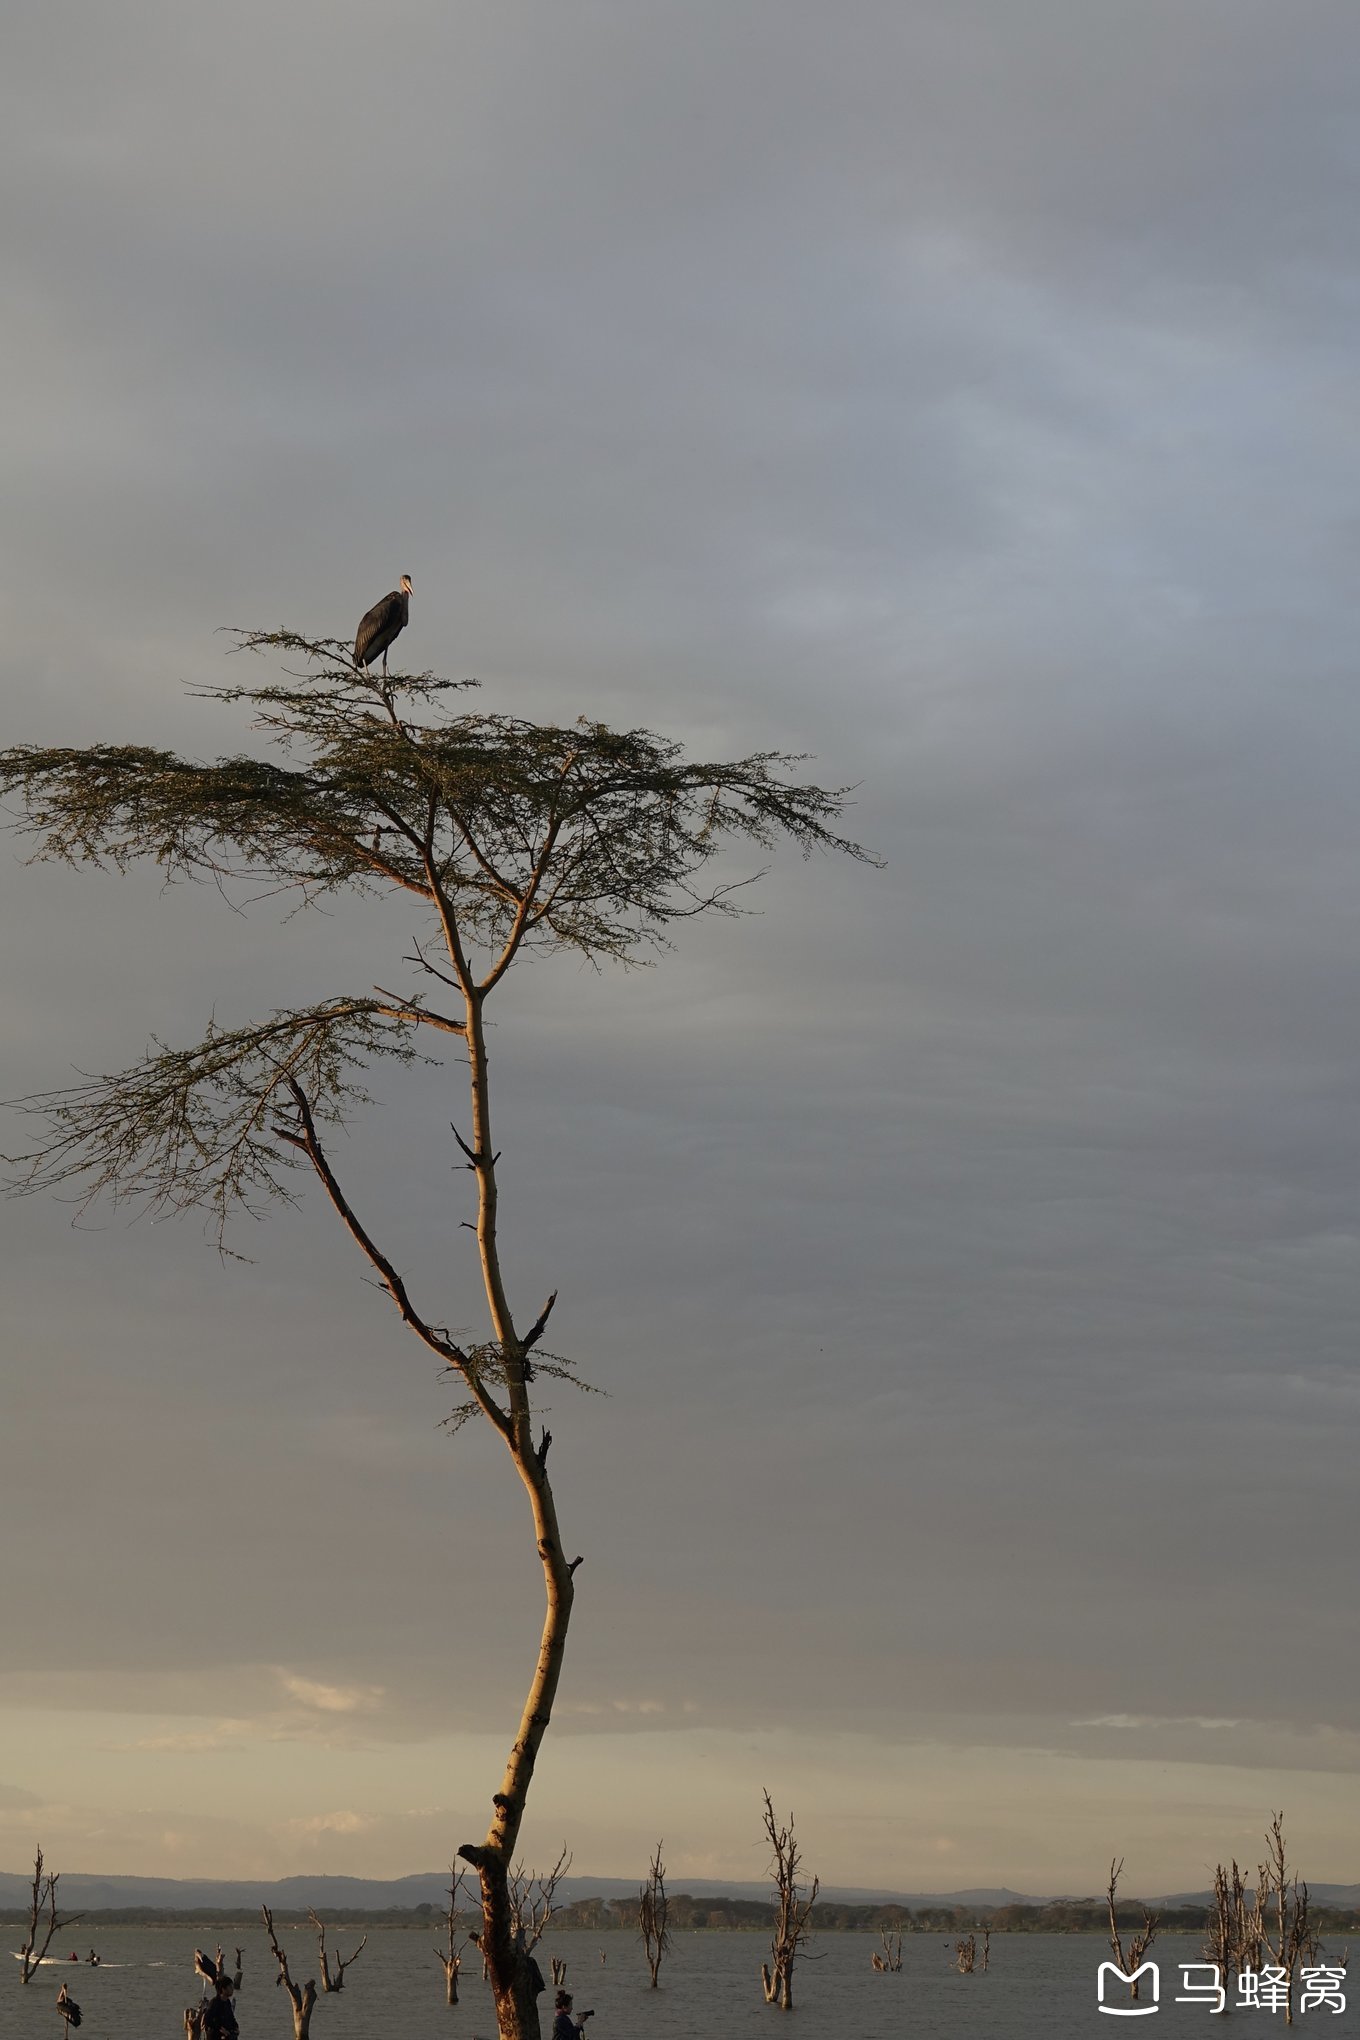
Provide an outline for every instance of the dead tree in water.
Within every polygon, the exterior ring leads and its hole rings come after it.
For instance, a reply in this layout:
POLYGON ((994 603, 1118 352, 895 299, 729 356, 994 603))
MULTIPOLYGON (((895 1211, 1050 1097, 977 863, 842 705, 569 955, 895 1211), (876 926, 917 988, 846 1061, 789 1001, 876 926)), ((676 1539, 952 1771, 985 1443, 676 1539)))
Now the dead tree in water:
MULTIPOLYGON (((102 1194, 162 1211, 205 1210, 220 1235, 236 1213, 297 1201, 299 1171, 308 1172, 405 1329, 457 1384, 450 1426, 480 1419, 505 1450, 525 1504, 545 1602, 526 1695, 482 1835, 457 1849, 480 1878, 483 1948, 501 2040, 538 2040, 535 1975, 512 1919, 509 1880, 534 1772, 560 1684, 580 1557, 568 1557, 550 1476, 541 1384, 574 1380, 572 1363, 540 1346, 557 1292, 533 1316, 511 1295, 500 1225, 501 1154, 494 1135, 488 1010, 517 963, 552 953, 599 966, 641 960, 684 918, 736 911, 733 886, 713 882, 712 860, 733 841, 763 851, 784 840, 865 860, 862 849, 834 832, 850 792, 793 780, 794 759, 771 751, 709 764, 646 729, 614 730, 589 718, 546 725, 508 714, 448 712, 457 685, 423 674, 379 678, 355 671, 349 643, 242 632, 239 648, 300 657, 305 671, 201 692, 250 716, 250 751, 206 763, 140 744, 10 748, 0 753, 0 788, 42 860, 124 870, 140 860, 159 865, 162 876, 304 904, 384 896, 417 983, 391 991, 375 984, 225 1028, 211 1020, 201 1040, 180 1049, 156 1040, 133 1067, 26 1101, 46 1129, 17 1169, 25 1192, 80 1185, 87 1203, 102 1194), (465 1337, 449 1327, 474 1315, 463 1299, 422 1307, 408 1283, 403 1245, 380 1237, 341 1160, 336 1134, 366 1102, 378 1062, 411 1065, 439 1047, 458 1053, 467 1130, 450 1129, 466 1169, 482 1326, 465 1337)), ((434 1180, 434 1167, 411 1162, 411 1180, 434 1180)))
MULTIPOLYGON (((1142 1964, 1147 1951, 1155 1940, 1160 1917, 1142 1906, 1143 1926, 1131 1939, 1127 1952, 1123 1945, 1116 1917, 1116 1897, 1118 1880, 1123 1868, 1123 1858, 1116 1860, 1112 1859, 1107 1898, 1110 1943, 1116 1966, 1131 1980, 1142 1964)), ((1139 1982, 1130 1980, 1130 1996, 1135 2002, 1139 1997, 1139 1982)))
POLYGON ((463 1915, 460 1907, 465 1875, 456 1865, 450 1865, 449 1905, 446 1916, 446 1949, 436 1947, 435 1952, 444 1969, 446 1980, 446 2003, 454 2007, 458 2002, 458 1981, 461 1969, 461 1947, 466 1944, 466 1937, 461 1937, 463 1915))
POLYGON ((1288 1868, 1283 1830, 1283 1812, 1275 1813, 1267 1837, 1267 1861, 1258 1867, 1256 1910, 1262 1952, 1272 1965, 1284 1971, 1288 1992, 1285 2007, 1285 2024, 1292 2027, 1294 1980, 1300 1965, 1316 1959, 1319 1943, 1311 1919, 1309 1890, 1288 1868))
POLYGON ((1206 1936, 1202 1950, 1205 1959, 1217 1966, 1227 1999, 1231 2003, 1234 1978, 1245 1971, 1260 1971, 1263 1955, 1263 1922, 1260 1909, 1261 1893, 1249 1902, 1247 1888, 1235 1859, 1228 1870, 1221 1863, 1216 1866, 1213 1903, 1208 1916, 1206 1936))
POLYGON ((317 1932, 319 1959, 322 1975, 322 1994, 331 1994, 343 1990, 345 1970, 357 1960, 366 1945, 366 1932, 350 1957, 342 1959, 337 1950, 333 1973, 330 1965, 326 1943, 326 1928, 316 1912, 309 1908, 308 1917, 317 1932))
POLYGON ((776 2003, 786 2010, 793 2009, 792 1975, 798 1952, 811 1934, 810 1917, 821 1885, 815 1876, 805 1896, 800 1886, 801 1851, 795 1835, 793 1814, 782 1828, 777 1822, 768 1790, 763 1794, 765 1831, 772 1850, 770 1873, 774 1878, 776 1914, 771 1946, 773 1965, 761 1964, 761 1978, 766 2003, 776 2003))
POLYGON ((516 1865, 508 1879, 511 1929, 517 1946, 523 1954, 532 1954, 556 1910, 555 1895, 558 1884, 569 1869, 572 1857, 564 1844, 557 1860, 548 1872, 526 1871, 522 1865, 516 1865))
POLYGON ((975 1934, 971 1934, 959 1940, 954 1949, 956 1969, 962 1974, 972 1974, 976 1966, 977 1951, 975 1934))
POLYGON ((901 1971, 903 1962, 902 1947, 902 1932, 886 1930, 880 1932, 882 1953, 871 1955, 871 1963, 874 1968, 885 1973, 896 1973, 901 1971))
POLYGON ((271 1910, 266 1906, 262 1906, 262 1918, 280 1972, 275 1982, 285 1989, 291 2004, 295 2040, 309 2040, 310 2021, 318 1994, 316 1980, 310 1979, 300 1988, 291 1977, 287 1957, 276 1938, 271 1910))
POLYGON ((638 1931, 643 1940, 652 1989, 657 1988, 662 1961, 671 1944, 668 1926, 668 1899, 665 1886, 665 1870, 661 1853, 662 1846, 659 1841, 649 1867, 648 1880, 639 1890, 638 1931))
POLYGON ((27 1985, 44 1958, 55 1935, 81 1919, 83 1914, 59 1915, 57 1907, 57 1890, 60 1874, 47 1872, 42 1848, 36 1850, 25 1935, 21 1948, 21 1983, 27 1985))

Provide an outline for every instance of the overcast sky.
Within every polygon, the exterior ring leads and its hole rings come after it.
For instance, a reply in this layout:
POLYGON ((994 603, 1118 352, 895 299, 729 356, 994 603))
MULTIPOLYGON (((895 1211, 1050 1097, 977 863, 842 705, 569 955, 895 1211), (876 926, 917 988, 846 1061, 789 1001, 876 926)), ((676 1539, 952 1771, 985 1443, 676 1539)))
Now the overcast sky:
MULTIPOLYGON (((658 1834, 675 1877, 762 1875, 759 1788, 795 1811, 809 1864, 833 1882, 1093 1891, 1114 1852, 1141 1889, 1197 1886, 1280 1807, 1311 1879, 1360 1877, 1354 1572, 1360 1279, 1360 703, 1356 700, 1360 17, 1350 0, 705 0, 77 5, 9 8, 0 125, 6 300, 0 561, 6 742, 156 741, 208 756, 246 741, 240 722, 184 692, 226 678, 222 624, 344 635, 403 570, 415 581, 405 658, 482 684, 485 708, 650 723, 709 753, 780 746, 858 790, 852 825, 886 869, 779 858, 749 920, 691 927, 655 972, 596 978, 560 963, 506 981, 495 1044, 509 1264, 524 1306, 560 1288, 553 1338, 609 1396, 554 1404, 554 1468, 567 1544, 586 1555, 560 1704, 529 1803, 527 1855, 638 1875, 658 1834)), ((494 1439, 437 1428, 450 1396, 313 1200, 233 1242, 254 1260, 224 1266, 195 1226, 11 1202, 4 1223, 0 1869, 21 1870, 37 1840, 67 1870, 253 1876, 432 1869, 483 1828, 535 1652, 542 1589, 520 1492, 494 1439)), ((16 1096, 289 1003, 391 979, 412 932, 405 910, 237 918, 215 894, 24 864, 4 846, 1 1094, 16 1096)), ((440 1129, 458 1104, 453 1069, 382 1082, 345 1160, 434 1318, 479 1325, 462 1180, 440 1129)))

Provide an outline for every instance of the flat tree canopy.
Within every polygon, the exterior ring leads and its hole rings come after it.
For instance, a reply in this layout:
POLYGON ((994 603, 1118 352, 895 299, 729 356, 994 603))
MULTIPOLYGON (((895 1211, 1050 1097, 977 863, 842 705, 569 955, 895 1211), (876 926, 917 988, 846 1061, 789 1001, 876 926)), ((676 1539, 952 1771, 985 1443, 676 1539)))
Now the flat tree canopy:
POLYGON ((30 1191, 68 1186, 165 1210, 203 1209, 223 1243, 229 1218, 292 1199, 309 1169, 411 1331, 460 1378, 464 1395, 452 1420, 481 1413, 504 1441, 530 1499, 548 1606, 535 1672, 485 1841, 459 1849, 481 1876, 487 1961, 503 2040, 538 2035, 531 1965, 514 1941, 506 1882, 537 1751, 551 1716, 579 1560, 564 1559, 547 1467, 549 1433, 531 1434, 535 1374, 572 1375, 571 1364, 538 1349, 554 1297, 531 1319, 514 1311, 502 1277, 483 1009, 515 961, 532 952, 569 950, 595 964, 644 962, 669 943, 673 923, 705 912, 736 913, 741 885, 716 883, 711 861, 734 838, 767 851, 780 840, 872 861, 837 829, 849 792, 798 781, 798 758, 767 751, 728 762, 695 762, 662 736, 586 720, 560 725, 453 709, 461 685, 424 674, 377 680, 354 671, 346 645, 280 633, 238 633, 239 648, 303 661, 280 681, 202 690, 205 698, 244 707, 267 752, 200 763, 143 746, 15 747, 0 754, 0 788, 36 858, 119 868, 147 859, 176 879, 251 889, 295 907, 348 889, 418 898, 426 932, 403 962, 417 974, 408 991, 374 987, 272 1012, 251 1025, 208 1030, 189 1048, 154 1040, 133 1067, 21 1101, 43 1132, 14 1165, 13 1188, 30 1191), (371 1065, 383 1058, 409 1063, 443 1035, 466 1060, 471 1139, 457 1138, 478 1183, 477 1235, 488 1321, 486 1338, 462 1344, 412 1298, 391 1254, 338 1178, 325 1140, 366 1099, 371 1065))

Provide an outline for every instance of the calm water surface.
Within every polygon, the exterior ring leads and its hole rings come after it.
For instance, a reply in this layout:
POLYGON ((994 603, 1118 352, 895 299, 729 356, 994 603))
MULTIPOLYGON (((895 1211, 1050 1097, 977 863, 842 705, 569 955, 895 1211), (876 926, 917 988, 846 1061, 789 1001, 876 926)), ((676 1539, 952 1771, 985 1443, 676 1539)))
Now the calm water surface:
MULTIPOLYGON (((886 1976, 871 1971, 875 1935, 824 1933, 795 1973, 796 2007, 790 2015, 764 2005, 758 1977, 765 1941, 755 1934, 693 1933, 677 1936, 658 1991, 649 1988, 639 1942, 630 1934, 550 1933, 537 1952, 546 1974, 552 1954, 565 1959, 578 2008, 595 2007, 589 2040, 1121 2040, 1229 2033, 1232 2040, 1260 2040, 1285 2031, 1283 2016, 1239 2008, 1227 2030, 1215 2026, 1206 2007, 1172 2003, 1181 1985, 1177 1963, 1199 1959, 1194 1939, 1167 1936, 1151 1951, 1161 1962, 1162 2004, 1149 2019, 1115 2021, 1096 2010, 1095 1977, 1106 1946, 1091 1936, 995 1936, 989 1973, 960 1976, 952 1969, 944 1937, 922 1934, 904 1939, 904 1971, 886 1976)), ((194 1944, 215 1942, 215 1934, 124 1928, 95 1934, 105 1966, 49 1965, 24 1989, 17 1962, 0 1979, 0 2040, 64 2040, 54 1997, 64 1981, 85 2013, 78 2040, 182 2040, 182 2010, 201 1995, 191 1964, 194 1944)), ((447 2007, 432 1931, 376 1930, 340 1994, 318 1999, 311 2040, 496 2040, 490 2001, 472 1950, 456 2008, 447 2007)), ((244 1935, 244 1984, 237 2005, 242 2040, 292 2040, 290 2006, 274 1985, 275 1965, 261 1930, 244 1935)), ((1295 2019, 1300 2038, 1360 2036, 1360 1973, 1341 2015, 1315 2010, 1295 2019)), ((314 1932, 289 1929, 281 1937, 300 1981, 316 1973, 314 1932)), ((327 1941, 348 1953, 359 1936, 330 1927, 327 1941)), ((87 1953, 90 1938, 66 1943, 87 1953)))

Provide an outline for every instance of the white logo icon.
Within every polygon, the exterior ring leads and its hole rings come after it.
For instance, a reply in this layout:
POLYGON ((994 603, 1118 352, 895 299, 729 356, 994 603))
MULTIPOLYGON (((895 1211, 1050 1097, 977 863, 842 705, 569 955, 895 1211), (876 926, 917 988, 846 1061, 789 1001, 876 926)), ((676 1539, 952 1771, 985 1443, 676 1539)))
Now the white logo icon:
POLYGON ((1097 2002, 1099 2011, 1112 2016, 1147 2016, 1158 2012, 1159 1982, 1158 1965, 1150 1959, 1128 1974, 1111 1961, 1101 1962, 1097 1972, 1097 2002), (1121 1990, 1146 1977, 1150 1979, 1150 2002, 1118 2004, 1104 2002, 1105 1982, 1107 1974, 1121 1990))

